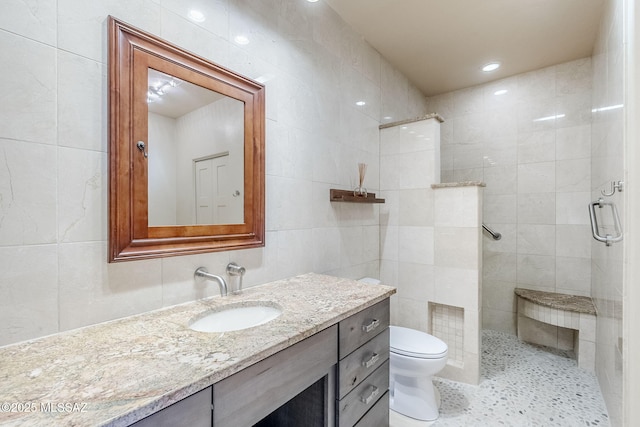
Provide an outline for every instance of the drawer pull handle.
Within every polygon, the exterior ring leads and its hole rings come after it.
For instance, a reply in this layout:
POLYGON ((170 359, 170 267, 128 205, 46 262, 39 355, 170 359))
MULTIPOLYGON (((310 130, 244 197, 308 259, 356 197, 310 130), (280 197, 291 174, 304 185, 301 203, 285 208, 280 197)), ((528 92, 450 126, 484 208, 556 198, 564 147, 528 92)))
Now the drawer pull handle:
POLYGON ((367 333, 371 332, 372 331, 377 328, 380 324, 380 321, 377 319, 372 319, 370 323, 365 325, 362 325, 362 330, 367 333))
POLYGON ((378 395, 379 391, 378 387, 372 386, 371 387, 371 391, 369 395, 365 397, 363 396, 361 397, 361 401, 367 405, 371 403, 378 395))
POLYGON ((369 368, 376 364, 376 363, 379 359, 379 355, 377 353, 373 353, 371 357, 367 360, 362 362, 362 364, 365 368, 369 368))

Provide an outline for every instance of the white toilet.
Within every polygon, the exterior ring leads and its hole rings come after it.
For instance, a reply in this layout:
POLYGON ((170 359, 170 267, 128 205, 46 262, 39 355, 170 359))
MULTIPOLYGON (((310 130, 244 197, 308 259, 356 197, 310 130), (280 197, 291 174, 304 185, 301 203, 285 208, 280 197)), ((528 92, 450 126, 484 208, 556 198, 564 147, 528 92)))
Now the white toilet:
POLYGON ((423 421, 433 421, 439 417, 439 397, 432 381, 433 376, 445 367, 447 359, 448 347, 442 340, 423 332, 407 328, 395 326, 390 326, 390 409, 408 417, 423 421))
MULTIPOLYGON (((439 415, 439 395, 432 382, 432 377, 444 368, 447 360, 448 350, 447 344, 438 338, 420 331, 396 326, 390 326, 390 409, 405 416, 422 421, 432 421, 437 419, 439 415)), ((360 281, 370 284, 380 284, 380 280, 369 278, 364 278, 360 281)))

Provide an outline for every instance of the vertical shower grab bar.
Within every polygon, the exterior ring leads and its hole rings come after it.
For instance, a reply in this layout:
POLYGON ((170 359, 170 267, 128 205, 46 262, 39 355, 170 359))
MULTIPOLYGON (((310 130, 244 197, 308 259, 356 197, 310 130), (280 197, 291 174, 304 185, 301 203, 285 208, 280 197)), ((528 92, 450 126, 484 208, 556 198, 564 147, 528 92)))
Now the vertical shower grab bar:
POLYGON ((614 243, 619 242, 623 240, 623 234, 618 212, 616 205, 612 202, 604 202, 604 199, 600 198, 598 200, 589 204, 589 211, 593 238, 598 241, 606 244, 606 246, 610 246, 614 243), (611 208, 614 225, 614 228, 616 233, 615 237, 609 234, 601 235, 600 234, 595 208, 596 206, 601 209, 605 206, 609 206, 611 208))

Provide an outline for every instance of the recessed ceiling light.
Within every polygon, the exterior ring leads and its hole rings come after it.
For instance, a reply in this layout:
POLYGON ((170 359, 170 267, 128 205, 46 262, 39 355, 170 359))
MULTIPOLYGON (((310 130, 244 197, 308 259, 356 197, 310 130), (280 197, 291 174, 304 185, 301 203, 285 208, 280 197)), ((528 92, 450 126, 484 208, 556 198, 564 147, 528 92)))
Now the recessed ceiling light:
POLYGON ((308 2, 313 3, 320 1, 318 0, 307 0, 308 2))
POLYGON ((201 22, 205 21, 206 17, 205 16, 201 11, 194 9, 193 9, 188 12, 188 17, 192 20, 196 22, 201 22))
POLYGON ((383 117, 383 120, 390 120, 393 118, 390 116, 387 116, 383 117))
POLYGON ((505 89, 500 89, 502 90, 498 90, 494 92, 494 95, 498 96, 506 94, 509 91, 505 89))
POLYGON ((501 64, 498 62, 492 62, 483 66, 482 70, 485 72, 489 72, 497 70, 500 66, 501 64))
POLYGON ((362 106, 366 105, 366 102, 364 101, 357 101, 356 104, 358 106, 362 106))
POLYGON ((238 35, 234 37, 234 41, 238 44, 242 45, 246 45, 250 42, 248 38, 244 35, 238 35))

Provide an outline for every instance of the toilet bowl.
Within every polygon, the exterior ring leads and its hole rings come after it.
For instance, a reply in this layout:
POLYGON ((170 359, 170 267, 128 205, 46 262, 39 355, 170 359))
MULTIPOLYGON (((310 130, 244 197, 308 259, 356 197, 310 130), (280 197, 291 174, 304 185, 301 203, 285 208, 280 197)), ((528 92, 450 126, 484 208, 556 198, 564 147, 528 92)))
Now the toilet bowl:
POLYGON ((442 370, 446 364, 448 351, 446 343, 433 336, 417 330, 395 326, 390 326, 390 409, 409 417, 423 421, 433 421, 439 417, 439 408, 437 394, 432 381, 433 376, 442 370))
MULTIPOLYGON (((422 421, 432 421, 437 419, 439 415, 439 396, 432 382, 433 376, 442 370, 446 365, 448 350, 447 344, 438 338, 423 332, 408 328, 390 325, 390 409, 405 416, 422 421)), ((380 280, 369 278, 363 278, 359 281, 370 284, 380 284, 380 280)))

